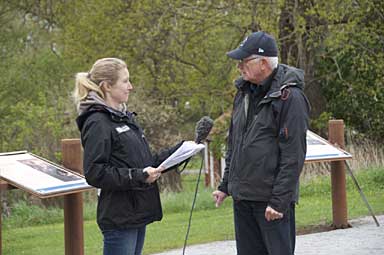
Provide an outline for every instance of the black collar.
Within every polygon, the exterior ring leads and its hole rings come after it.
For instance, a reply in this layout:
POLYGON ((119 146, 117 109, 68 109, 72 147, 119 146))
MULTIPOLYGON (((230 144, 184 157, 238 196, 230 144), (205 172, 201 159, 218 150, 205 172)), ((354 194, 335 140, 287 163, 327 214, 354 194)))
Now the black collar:
POLYGON ((257 86, 258 90, 258 92, 264 94, 264 95, 270 90, 272 82, 274 79, 277 72, 277 68, 275 68, 270 75, 259 84, 258 85, 254 85, 252 86, 257 86))

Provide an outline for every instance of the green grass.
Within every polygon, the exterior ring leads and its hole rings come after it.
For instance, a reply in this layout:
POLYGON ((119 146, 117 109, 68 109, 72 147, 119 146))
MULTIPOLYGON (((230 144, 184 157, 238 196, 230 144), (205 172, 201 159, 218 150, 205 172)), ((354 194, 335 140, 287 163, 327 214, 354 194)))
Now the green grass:
MULTIPOLYGON (((55 255, 64 253, 64 230, 62 214, 62 210, 54 209, 45 210, 21 204, 18 213, 14 214, 9 218, 3 218, 3 254, 26 254, 30 255, 45 254, 55 255)), ((185 191, 177 194, 162 194, 164 217, 162 221, 148 225, 144 254, 149 254, 183 246, 189 217, 189 212, 192 201, 196 175, 184 175, 183 180, 185 191)), ((221 208, 215 208, 211 197, 212 190, 202 187, 202 181, 192 220, 192 225, 189 237, 188 244, 204 243, 219 240, 234 239, 232 207, 231 199, 227 199, 221 208)), ((313 225, 332 223, 332 218, 330 176, 324 176, 302 184, 300 201, 296 213, 298 229, 313 225)), ((377 215, 384 213, 384 169, 370 169, 372 170, 359 172, 357 178, 369 202, 377 215)), ((84 221, 85 254, 96 255, 102 255, 102 237, 95 221, 95 208, 94 204, 84 205, 85 223, 84 221)), ((348 215, 350 219, 369 214, 367 209, 354 185, 348 176, 347 181, 348 215)))

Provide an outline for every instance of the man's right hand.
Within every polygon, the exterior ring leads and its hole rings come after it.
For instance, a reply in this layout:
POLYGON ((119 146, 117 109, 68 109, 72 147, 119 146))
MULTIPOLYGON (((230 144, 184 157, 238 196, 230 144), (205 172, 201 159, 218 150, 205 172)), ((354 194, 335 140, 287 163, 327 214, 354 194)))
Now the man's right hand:
POLYGON ((224 200, 228 195, 225 193, 221 191, 217 190, 213 192, 212 195, 215 201, 215 206, 218 207, 221 205, 224 200))

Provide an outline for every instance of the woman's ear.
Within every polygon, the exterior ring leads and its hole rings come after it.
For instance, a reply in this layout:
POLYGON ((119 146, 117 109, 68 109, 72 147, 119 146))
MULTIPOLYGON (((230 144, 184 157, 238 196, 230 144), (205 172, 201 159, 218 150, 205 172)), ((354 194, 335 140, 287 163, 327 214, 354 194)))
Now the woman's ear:
POLYGON ((111 88, 111 85, 106 81, 101 81, 99 85, 101 89, 104 93, 109 92, 111 88))

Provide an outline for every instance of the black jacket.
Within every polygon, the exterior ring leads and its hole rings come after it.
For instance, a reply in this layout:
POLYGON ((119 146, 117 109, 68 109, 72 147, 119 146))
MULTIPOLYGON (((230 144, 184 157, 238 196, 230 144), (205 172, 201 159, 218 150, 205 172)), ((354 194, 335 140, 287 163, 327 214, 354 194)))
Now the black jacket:
POLYGON ((304 163, 306 151, 306 132, 308 127, 309 113, 309 103, 303 92, 304 82, 304 76, 303 71, 286 65, 278 65, 271 78, 270 86, 253 111, 247 124, 247 119, 244 108, 245 100, 245 95, 250 94, 252 83, 239 79, 236 83, 238 90, 234 100, 226 157, 226 166, 222 182, 219 187, 220 190, 230 195, 236 200, 243 200, 267 202, 271 207, 280 212, 285 212, 291 202, 295 200, 296 190, 300 173, 304 163))
POLYGON ((97 215, 97 221, 101 230, 114 229, 121 229, 142 226, 162 219, 162 211, 157 183, 150 184, 144 183, 149 174, 143 172, 144 168, 150 166, 156 167, 167 157, 177 149, 179 145, 169 150, 165 150, 159 156, 153 156, 141 128, 135 122, 133 113, 124 113, 116 111, 103 105, 96 105, 91 106, 76 119, 78 127, 81 132, 81 139, 84 150, 83 168, 86 180, 91 185, 102 190, 98 198, 97 215))

